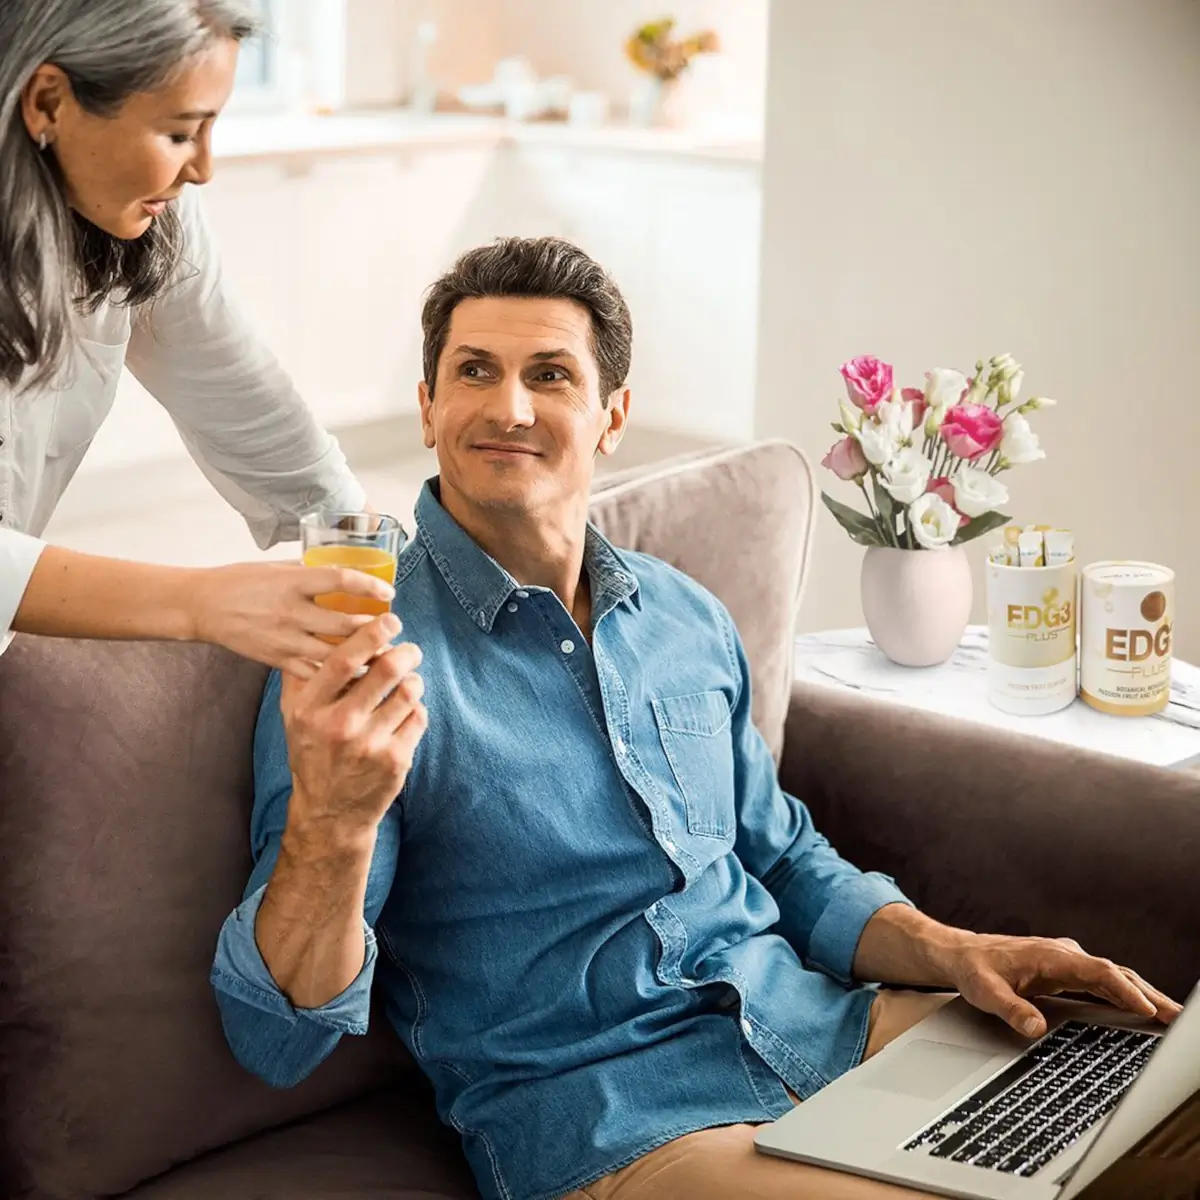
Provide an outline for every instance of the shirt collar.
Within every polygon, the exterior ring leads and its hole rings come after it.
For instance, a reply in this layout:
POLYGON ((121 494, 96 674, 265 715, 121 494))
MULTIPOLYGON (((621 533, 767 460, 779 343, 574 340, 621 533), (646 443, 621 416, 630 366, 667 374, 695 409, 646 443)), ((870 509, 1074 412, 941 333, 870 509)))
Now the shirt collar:
MULTIPOLYGON (((434 478, 426 481, 416 505, 417 533, 450 590, 473 622, 489 632, 500 609, 521 586, 502 566, 476 544, 441 504, 439 481, 434 478)), ((586 533, 584 562, 592 587, 593 623, 627 599, 640 611, 640 589, 636 574, 623 555, 589 522, 586 533)))

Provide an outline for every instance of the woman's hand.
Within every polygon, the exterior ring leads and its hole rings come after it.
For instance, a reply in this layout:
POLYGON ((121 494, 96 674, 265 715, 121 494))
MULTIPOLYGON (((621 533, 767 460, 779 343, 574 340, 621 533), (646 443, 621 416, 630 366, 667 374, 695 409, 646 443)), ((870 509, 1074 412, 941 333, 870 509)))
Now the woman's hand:
POLYGON ((358 570, 277 563, 225 565, 200 571, 189 598, 193 639, 220 644, 245 657, 284 670, 307 680, 335 647, 326 639, 345 639, 374 618, 370 615, 352 615, 324 609, 315 603, 316 596, 338 591, 390 604, 395 589, 379 579, 358 570))

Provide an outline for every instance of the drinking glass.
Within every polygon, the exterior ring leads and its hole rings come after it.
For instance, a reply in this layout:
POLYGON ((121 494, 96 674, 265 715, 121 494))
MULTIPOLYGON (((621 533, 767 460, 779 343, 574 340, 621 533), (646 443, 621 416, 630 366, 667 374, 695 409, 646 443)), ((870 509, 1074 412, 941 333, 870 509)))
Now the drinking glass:
MULTIPOLYGON (((300 523, 303 560, 305 566, 351 568, 377 577, 390 585, 394 585, 398 555, 407 541, 407 536, 399 522, 392 516, 363 512, 317 512, 303 516, 300 523)), ((381 615, 389 610, 387 602, 371 597, 335 592, 316 596, 316 603, 324 608, 349 614, 381 615)), ((327 638, 333 643, 343 639, 327 638)))

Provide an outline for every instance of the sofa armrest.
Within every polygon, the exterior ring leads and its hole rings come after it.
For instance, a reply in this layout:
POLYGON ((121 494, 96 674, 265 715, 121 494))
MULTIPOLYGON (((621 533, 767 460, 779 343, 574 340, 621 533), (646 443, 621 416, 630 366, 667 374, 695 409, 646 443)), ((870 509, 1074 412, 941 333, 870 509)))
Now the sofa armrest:
POLYGON ((927 913, 944 922, 981 931, 1075 937, 1087 950, 1129 965, 1182 1001, 1200 977, 1200 776, 1156 768, 907 709, 809 684, 796 684, 792 691, 780 777, 783 788, 807 803, 819 828, 844 857, 864 869, 884 871, 927 913))

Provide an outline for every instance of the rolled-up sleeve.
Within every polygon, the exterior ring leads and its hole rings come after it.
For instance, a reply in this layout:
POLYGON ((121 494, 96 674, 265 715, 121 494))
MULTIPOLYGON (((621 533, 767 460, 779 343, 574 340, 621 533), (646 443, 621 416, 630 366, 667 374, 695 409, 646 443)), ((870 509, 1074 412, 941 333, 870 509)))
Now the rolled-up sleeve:
POLYGON ((195 192, 190 189, 178 205, 186 239, 181 277, 166 294, 136 315, 126 361, 132 373, 167 410, 194 460, 219 493, 242 514, 261 548, 297 537, 299 516, 314 509, 358 511, 367 501, 336 440, 318 424, 278 361, 252 331, 231 297, 195 192))
POLYGON ((261 955, 255 936, 255 922, 266 888, 263 884, 227 917, 220 933, 212 971, 212 983, 218 991, 230 994, 264 1013, 293 1024, 300 1018, 331 1030, 352 1035, 365 1035, 369 1024, 371 988, 378 951, 375 934, 364 920, 365 958, 360 974, 341 994, 319 1008, 297 1010, 277 986, 261 955))
POLYGON ((364 1035, 368 1029, 372 983, 378 958, 378 946, 374 928, 393 884, 400 846, 400 819, 395 805, 378 827, 363 910, 364 961, 358 975, 343 992, 319 1008, 296 1008, 279 987, 263 959, 255 934, 256 917, 278 861, 291 795, 291 778, 286 740, 280 712, 280 677, 276 671, 268 680, 255 737, 255 800, 251 823, 251 846, 255 864, 239 904, 227 916, 219 934, 210 977, 227 1042, 239 1063, 272 1086, 282 1088, 294 1086, 313 1072, 331 1054, 344 1035, 364 1035))
POLYGON ((4 649, 29 582, 45 545, 41 540, 17 531, 0 529, 0 652, 4 649))
POLYGON ((774 898, 780 914, 775 931, 784 937, 806 963, 845 983, 851 983, 854 957, 865 926, 878 910, 893 903, 911 904, 889 876, 862 871, 842 857, 816 829, 806 805, 780 788, 770 748, 752 723, 749 667, 731 618, 721 612, 741 678, 741 690, 732 715, 738 824, 735 850, 744 867, 762 883, 774 898))

